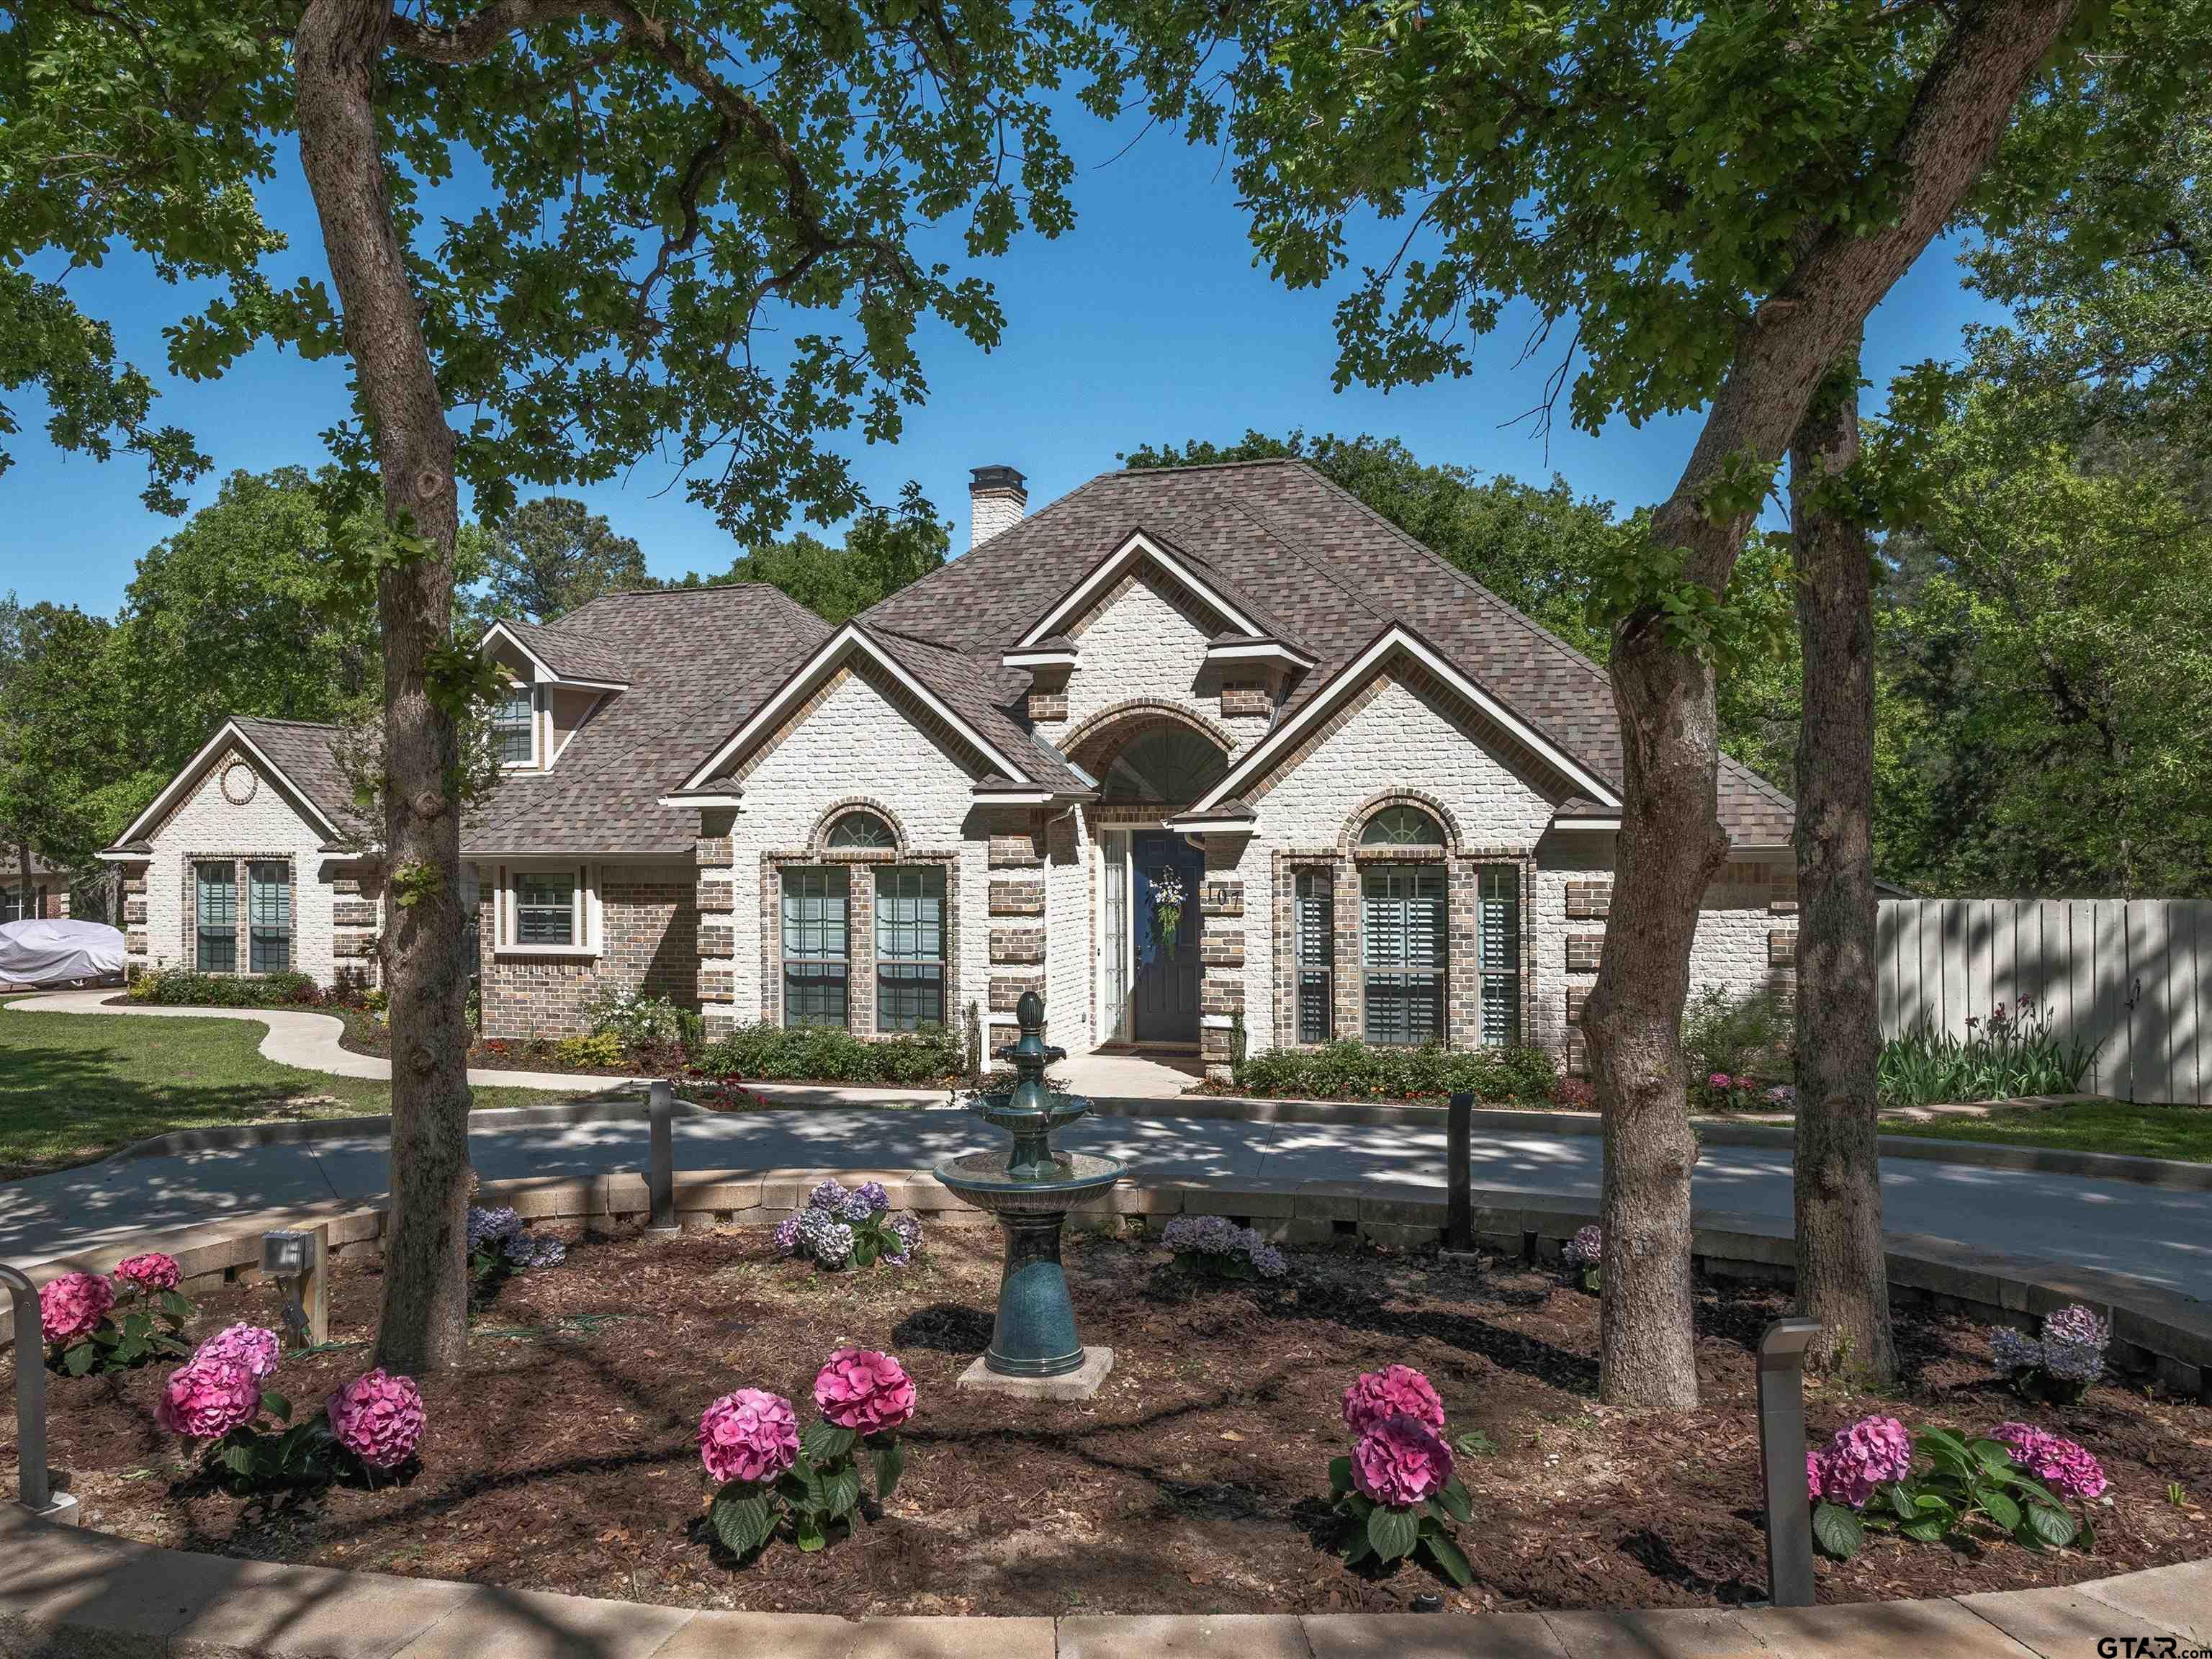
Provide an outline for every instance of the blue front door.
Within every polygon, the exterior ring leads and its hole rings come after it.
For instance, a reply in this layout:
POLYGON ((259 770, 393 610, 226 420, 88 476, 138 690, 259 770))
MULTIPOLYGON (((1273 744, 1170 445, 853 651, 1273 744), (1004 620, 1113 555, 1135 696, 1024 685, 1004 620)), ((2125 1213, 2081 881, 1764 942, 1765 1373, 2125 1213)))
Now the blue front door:
POLYGON ((1139 1042, 1197 1044, 1200 1037, 1200 939, 1202 927, 1200 900, 1204 869, 1203 852, 1182 836, 1162 831, 1138 831, 1132 836, 1133 955, 1137 965, 1133 990, 1133 1038, 1139 1042), (1163 915, 1162 898, 1179 885, 1182 897, 1171 933, 1163 915))

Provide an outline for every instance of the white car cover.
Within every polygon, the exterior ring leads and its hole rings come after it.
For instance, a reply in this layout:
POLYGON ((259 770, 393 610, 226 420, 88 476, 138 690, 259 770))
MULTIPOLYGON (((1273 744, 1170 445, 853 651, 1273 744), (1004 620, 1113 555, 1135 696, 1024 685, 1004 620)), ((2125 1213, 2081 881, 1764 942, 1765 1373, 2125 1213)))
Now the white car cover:
POLYGON ((0 983, 48 985, 119 975, 123 971, 125 945, 125 935, 119 929, 96 922, 66 920, 27 920, 0 926, 0 983))

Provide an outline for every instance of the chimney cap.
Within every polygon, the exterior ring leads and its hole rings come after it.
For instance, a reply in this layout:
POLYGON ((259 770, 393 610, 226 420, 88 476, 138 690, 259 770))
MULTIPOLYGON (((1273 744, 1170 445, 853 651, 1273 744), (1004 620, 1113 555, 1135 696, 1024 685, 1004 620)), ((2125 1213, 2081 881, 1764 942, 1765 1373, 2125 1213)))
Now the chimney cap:
POLYGON ((1018 470, 1010 465, 998 465, 971 468, 971 494, 981 490, 1006 489, 1025 495, 1025 478, 1018 470))

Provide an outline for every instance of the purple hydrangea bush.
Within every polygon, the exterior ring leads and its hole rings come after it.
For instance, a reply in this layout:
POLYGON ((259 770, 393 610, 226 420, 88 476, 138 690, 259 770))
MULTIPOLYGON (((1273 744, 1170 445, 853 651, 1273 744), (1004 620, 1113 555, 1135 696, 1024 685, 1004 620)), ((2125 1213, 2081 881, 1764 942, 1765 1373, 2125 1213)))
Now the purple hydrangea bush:
POLYGON ((1343 1393, 1343 1421, 1355 1437, 1351 1454, 1333 1459, 1329 1470, 1333 1504, 1344 1521, 1343 1557, 1347 1565, 1383 1565, 1419 1553, 1454 1584, 1464 1588, 1472 1581, 1471 1568, 1452 1534, 1451 1526, 1472 1522, 1471 1498, 1455 1471, 1453 1453, 1444 1440, 1445 1413, 1441 1399, 1425 1375, 1411 1367, 1395 1365, 1358 1377, 1343 1393))
POLYGON ((2045 1316, 2039 1337, 2031 1337, 2008 1327, 1994 1328, 1990 1335, 1993 1365, 2023 1397, 2054 1403, 2076 1403, 2102 1376, 2111 1334, 2110 1323, 2089 1306, 2075 1304, 2045 1316))
POLYGON ((1969 1440, 1945 1429, 1923 1426, 1916 1437, 1894 1419, 1872 1414, 1838 1429, 1824 1449, 1807 1450, 1806 1474, 1815 1542, 1826 1554, 1848 1560, 1863 1547, 1869 1530, 1892 1531, 1917 1541, 1937 1542, 1961 1536, 2004 1534, 2029 1549, 2056 1548, 2091 1541, 2089 1524, 2068 1509, 2063 1499, 2092 1499, 2103 1494, 2107 1482, 2095 1458, 2075 1443, 2023 1423, 2000 1424, 1985 1437, 1969 1440))
POLYGON ((921 1225, 912 1214, 890 1214, 890 1195, 882 1183, 870 1180, 850 1190, 832 1178, 817 1184, 801 1211, 777 1225, 773 1245, 780 1255, 803 1259, 830 1272, 883 1263, 902 1267, 913 1260, 921 1247, 921 1225))
POLYGON ((835 1532, 849 1530, 860 1510, 861 1480, 857 1461, 864 1449, 872 1462, 878 1504, 888 1500, 903 1469, 904 1455, 897 1432, 915 1414, 918 1390, 899 1361, 884 1352, 846 1346, 833 1352, 817 1374, 812 1394, 822 1419, 801 1430, 789 1400, 760 1389, 741 1389, 711 1403, 702 1418, 696 1437, 703 1468, 717 1486, 708 1503, 708 1522, 718 1540, 741 1563, 754 1556, 784 1527, 805 1553, 822 1549, 835 1532))
POLYGON ((1600 1226, 1590 1224, 1580 1227, 1562 1248, 1562 1259, 1571 1281, 1589 1294, 1600 1293, 1601 1281, 1602 1233, 1600 1226))
POLYGON ((1164 1243, 1173 1254, 1176 1266, 1185 1272, 1221 1279, 1249 1280, 1280 1279, 1287 1273, 1287 1263, 1280 1250, 1263 1239, 1254 1229, 1237 1225, 1224 1215, 1185 1216, 1170 1220, 1164 1231, 1164 1243))
POLYGON ((159 1358, 178 1358, 191 1352, 182 1331, 197 1310, 179 1289, 181 1271, 173 1257, 160 1252, 146 1252, 123 1259, 107 1277, 82 1272, 65 1273, 40 1290, 41 1333, 49 1365, 70 1376, 124 1371, 159 1358))
POLYGON ((532 1233, 514 1207, 471 1206, 467 1218, 468 1256, 471 1277, 480 1290, 488 1291, 514 1273, 556 1265, 565 1260, 566 1244, 557 1238, 532 1233))

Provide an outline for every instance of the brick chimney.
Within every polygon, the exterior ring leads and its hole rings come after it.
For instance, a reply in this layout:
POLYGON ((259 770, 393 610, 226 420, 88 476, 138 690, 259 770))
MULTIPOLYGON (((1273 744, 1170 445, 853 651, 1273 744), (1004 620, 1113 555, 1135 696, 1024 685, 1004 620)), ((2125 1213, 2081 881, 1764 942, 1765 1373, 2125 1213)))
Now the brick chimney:
POLYGON ((1005 465, 990 465, 972 469, 970 491, 971 520, 971 550, 1018 524, 1024 514, 1027 498, 1024 477, 1016 469, 1005 465))

